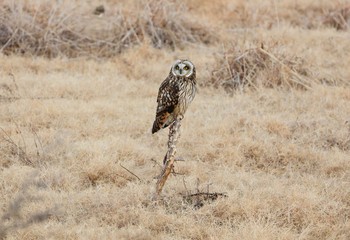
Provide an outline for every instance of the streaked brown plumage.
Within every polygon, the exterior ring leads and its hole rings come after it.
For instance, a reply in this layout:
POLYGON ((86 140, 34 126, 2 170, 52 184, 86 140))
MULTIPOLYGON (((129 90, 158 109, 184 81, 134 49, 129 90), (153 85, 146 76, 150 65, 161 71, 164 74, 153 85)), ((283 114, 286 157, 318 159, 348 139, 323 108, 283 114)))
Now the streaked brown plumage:
POLYGON ((161 129, 166 127, 170 125, 175 121, 177 117, 183 117, 189 105, 195 97, 196 91, 196 72, 195 67, 191 61, 185 60, 177 60, 173 65, 167 78, 164 80, 159 89, 157 100, 158 105, 156 112, 156 117, 152 129, 152 133, 154 133, 161 129))

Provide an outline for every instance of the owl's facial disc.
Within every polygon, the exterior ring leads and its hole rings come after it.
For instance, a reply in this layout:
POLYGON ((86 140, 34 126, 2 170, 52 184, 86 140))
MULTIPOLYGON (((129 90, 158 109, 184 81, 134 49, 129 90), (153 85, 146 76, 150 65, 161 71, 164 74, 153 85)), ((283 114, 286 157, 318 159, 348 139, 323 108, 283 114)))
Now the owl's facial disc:
POLYGON ((193 72, 193 64, 191 62, 187 61, 185 61, 177 60, 174 64, 172 68, 172 72, 174 76, 185 77, 183 76, 187 77, 191 76, 193 72))

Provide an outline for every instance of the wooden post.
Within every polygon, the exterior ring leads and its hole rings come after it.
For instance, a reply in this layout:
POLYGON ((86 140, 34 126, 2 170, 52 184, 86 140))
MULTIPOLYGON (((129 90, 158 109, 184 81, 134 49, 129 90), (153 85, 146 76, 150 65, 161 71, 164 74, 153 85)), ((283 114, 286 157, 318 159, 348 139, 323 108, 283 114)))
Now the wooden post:
POLYGON ((156 196, 157 198, 160 194, 162 190, 164 185, 174 166, 175 157, 176 151, 176 143, 180 136, 181 117, 180 117, 175 120, 175 121, 169 128, 169 129, 168 150, 164 158, 164 163, 163 168, 156 185, 156 196))

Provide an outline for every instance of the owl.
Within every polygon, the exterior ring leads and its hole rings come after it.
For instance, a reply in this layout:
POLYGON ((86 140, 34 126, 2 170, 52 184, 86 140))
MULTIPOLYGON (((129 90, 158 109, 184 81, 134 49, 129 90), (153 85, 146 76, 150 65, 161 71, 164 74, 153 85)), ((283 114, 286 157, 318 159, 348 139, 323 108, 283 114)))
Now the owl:
POLYGON ((189 105, 195 97, 196 91, 196 70, 194 65, 191 61, 187 60, 177 60, 172 66, 168 77, 164 80, 160 86, 158 94, 157 101, 158 105, 156 111, 156 117, 152 129, 152 134, 163 128, 165 128, 172 124, 178 117, 183 118, 186 111, 189 105))

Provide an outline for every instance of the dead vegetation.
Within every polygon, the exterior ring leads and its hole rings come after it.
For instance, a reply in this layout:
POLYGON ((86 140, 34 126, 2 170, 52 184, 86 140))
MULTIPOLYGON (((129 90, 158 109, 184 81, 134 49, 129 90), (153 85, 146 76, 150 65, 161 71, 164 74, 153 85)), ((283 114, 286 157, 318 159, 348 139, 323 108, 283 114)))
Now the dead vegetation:
POLYGON ((324 0, 241 1, 237 0, 199 1, 195 0, 173 1, 108 0, 103 2, 91 1, 20 1, 4 1, 0 2, 0 41, 3 54, 0 60, 0 238, 9 239, 240 239, 244 240, 299 239, 350 239, 350 161, 350 104, 349 37, 347 5, 324 0), (183 160, 176 165, 166 183, 160 201, 151 201, 157 180, 155 176, 160 173, 167 139, 167 130, 151 136, 150 129, 154 116, 156 93, 173 60, 180 57, 187 57, 194 61, 198 70, 198 83, 203 85, 182 122, 181 141, 177 143, 178 155, 183 160))
POLYGON ((16 122, 14 124, 15 128, 14 129, 15 134, 7 132, 6 130, 0 127, 0 148, 1 152, 0 156, 2 157, 0 162, 0 166, 7 166, 11 165, 15 162, 20 162, 25 165, 33 167, 37 166, 41 164, 43 159, 43 148, 42 143, 34 128, 31 128, 27 134, 31 135, 29 140, 25 138, 23 132, 16 122), (28 141, 30 141, 30 147, 28 147, 28 141), (31 147, 34 146, 34 148, 31 147))
POLYGON ((214 53, 215 63, 211 70, 211 76, 201 83, 204 86, 223 87, 227 92, 231 93, 236 90, 242 91, 246 88, 253 89, 258 89, 262 87, 269 88, 289 89, 310 90, 317 84, 324 84, 330 86, 348 86, 349 82, 346 77, 336 74, 329 74, 330 70, 327 69, 330 63, 328 58, 321 58, 318 66, 310 60, 310 56, 301 52, 297 53, 289 50, 294 47, 294 45, 289 46, 280 39, 275 42, 266 44, 262 42, 258 45, 254 43, 255 47, 247 48, 236 42, 229 45, 219 52, 214 53))
POLYGON ((227 198, 229 196, 225 193, 213 192, 210 191, 210 185, 213 185, 211 184, 207 184, 204 190, 200 190, 199 184, 201 180, 197 179, 197 185, 195 191, 192 191, 188 190, 185 181, 183 181, 185 189, 186 189, 186 193, 182 194, 182 198, 184 202, 195 209, 198 209, 208 204, 210 204, 218 200, 223 198, 227 198))
POLYGON ((328 2, 324 1, 320 2, 314 2, 308 1, 303 3, 299 2, 281 1, 263 4, 258 8, 255 7, 255 2, 250 2, 238 1, 235 6, 227 9, 224 12, 222 17, 224 18, 226 23, 235 28, 251 28, 262 27, 268 29, 279 27, 285 25, 305 29, 333 28, 340 31, 344 31, 348 30, 350 22, 349 5, 346 1, 341 2, 341 1, 328 2))
POLYGON ((207 44, 213 42, 214 38, 208 27, 188 18, 186 6, 179 1, 163 1, 153 0, 131 12, 122 7, 104 10, 108 14, 94 14, 91 9, 79 8, 73 4, 45 2, 37 5, 24 2, 3 2, 0 6, 0 39, 1 51, 7 55, 12 53, 26 55, 52 57, 62 56, 73 57, 85 56, 102 57, 110 57, 120 53, 124 50, 145 41, 150 41, 155 48, 166 48, 175 49, 183 47, 187 43, 200 43, 207 44))
POLYGON ((285 56, 277 51, 273 48, 274 53, 270 50, 265 50, 263 45, 260 47, 252 48, 243 51, 234 46, 222 53, 216 55, 217 61, 210 80, 207 84, 217 87, 222 87, 229 92, 246 87, 257 89, 261 87, 266 87, 270 88, 275 87, 280 87, 306 89, 310 89, 315 82, 308 77, 308 69, 304 61, 296 56, 285 56))
POLYGON ((38 196, 38 192, 33 190, 37 190, 44 187, 43 182, 36 178, 35 173, 28 177, 22 185, 19 192, 8 204, 7 208, 1 217, 0 226, 0 239, 6 239, 9 234, 20 229, 24 229, 36 224, 46 221, 57 213, 57 209, 53 207, 49 209, 42 209, 28 210, 28 205, 30 206, 32 202, 38 202, 42 201, 42 197, 38 196))
POLYGON ((350 26, 350 5, 348 5, 343 7, 337 7, 339 8, 332 11, 331 11, 325 16, 323 20, 323 24, 334 28, 338 30, 342 30, 344 31, 349 30, 350 26))
POLYGON ((3 102, 8 102, 13 101, 19 98, 20 96, 18 92, 18 87, 14 76, 12 73, 8 73, 7 76, 2 76, 3 80, 1 84, 0 85, 0 103, 3 102))
MULTIPOLYGON (((184 160, 175 165, 175 170, 183 175, 171 176, 162 192, 164 201, 156 205, 151 199, 160 169, 151 159, 162 165, 167 135, 167 130, 151 137, 150 128, 154 117, 155 97, 162 73, 155 79, 143 78, 135 80, 119 74, 116 82, 116 70, 111 62, 99 63, 77 60, 53 60, 30 58, 18 62, 18 58, 8 57, 1 63, 4 69, 20 66, 15 72, 20 99, 0 103, 0 123, 6 133, 1 132, 0 154, 3 161, 0 173, 1 215, 6 215, 9 206, 28 172, 37 171, 43 188, 32 188, 31 196, 44 196, 42 201, 35 201, 29 198, 22 219, 16 223, 27 228, 6 228, 15 224, 12 220, 4 221, 8 238, 18 239, 33 238, 57 238, 88 239, 95 238, 128 239, 133 238, 150 239, 179 238, 207 239, 213 236, 222 239, 294 239, 305 236, 310 239, 329 238, 349 239, 349 228, 348 221, 350 201, 349 170, 349 108, 350 94, 347 86, 328 86, 317 83, 311 90, 305 91, 260 87, 254 91, 239 92, 230 96, 221 90, 209 88, 203 89, 193 103, 182 123, 184 127, 177 148, 184 160), (27 221, 33 213, 45 213, 45 209, 51 209, 51 204, 57 205, 62 214, 48 217, 40 223, 27 225, 27 221), (18 152, 18 147, 22 148, 34 164, 27 164, 18 152), (38 157, 33 129, 43 144, 37 143, 39 153, 38 157), (197 179, 202 183, 210 183, 210 188, 205 184, 198 188, 197 179), (36 71, 28 71, 32 66, 36 66, 36 71), (31 93, 36 99, 27 98, 31 93), (59 93, 70 90, 70 94, 59 93)), ((164 71, 160 57, 149 60, 148 65, 157 66, 155 73, 164 71)))

